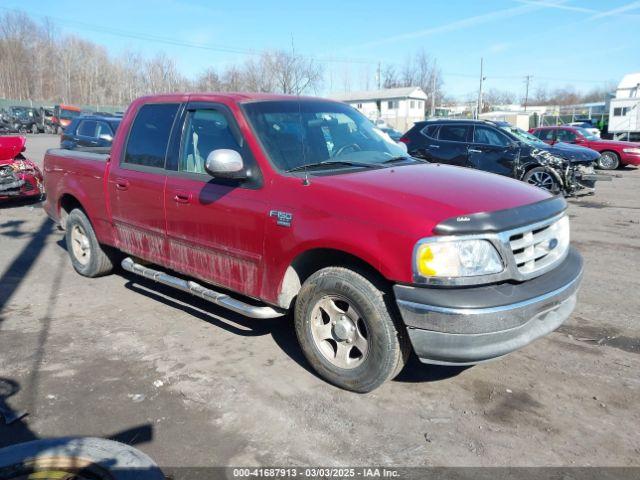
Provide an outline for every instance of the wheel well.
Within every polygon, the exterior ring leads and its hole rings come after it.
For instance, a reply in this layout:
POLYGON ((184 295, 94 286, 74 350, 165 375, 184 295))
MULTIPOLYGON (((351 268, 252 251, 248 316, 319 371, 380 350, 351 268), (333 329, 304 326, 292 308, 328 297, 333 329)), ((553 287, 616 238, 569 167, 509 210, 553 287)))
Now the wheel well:
POLYGON ((73 195, 69 194, 64 194, 61 198, 59 203, 60 207, 60 225, 63 229, 65 228, 66 220, 68 216, 71 211, 77 208, 84 212, 84 209, 82 205, 73 195))
POLYGON ((278 304, 284 308, 289 308, 293 300, 297 295, 303 283, 314 273, 326 267, 337 266, 351 269, 364 276, 378 288, 382 290, 388 290, 389 282, 375 267, 358 257, 340 250, 330 249, 313 249, 304 252, 294 259, 287 269, 282 284, 278 298, 278 304))

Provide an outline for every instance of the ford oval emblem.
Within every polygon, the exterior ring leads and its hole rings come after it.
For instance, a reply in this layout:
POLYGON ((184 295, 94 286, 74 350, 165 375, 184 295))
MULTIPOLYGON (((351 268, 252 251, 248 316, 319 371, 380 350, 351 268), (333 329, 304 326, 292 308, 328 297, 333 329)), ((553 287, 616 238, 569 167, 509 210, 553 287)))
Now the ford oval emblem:
POLYGON ((558 244, 558 240, 556 238, 552 238, 551 240, 550 238, 548 245, 550 250, 554 249, 558 244))

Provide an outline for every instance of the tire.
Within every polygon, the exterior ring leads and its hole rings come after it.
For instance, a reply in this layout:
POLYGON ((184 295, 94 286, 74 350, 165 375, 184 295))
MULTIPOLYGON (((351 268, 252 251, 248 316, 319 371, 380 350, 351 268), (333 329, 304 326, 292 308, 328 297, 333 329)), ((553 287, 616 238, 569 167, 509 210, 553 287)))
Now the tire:
POLYGON ((614 170, 620 167, 620 158, 618 154, 614 152, 610 151, 605 151, 600 153, 601 155, 597 163, 598 168, 605 170, 614 170))
POLYGON ((98 243, 95 233, 89 220, 83 211, 79 209, 73 209, 67 217, 65 224, 65 238, 67 249, 73 266, 76 271, 83 276, 92 278, 102 276, 110 273, 113 269, 113 262, 103 247, 98 243))
POLYGON ((562 189, 560 184, 555 176, 544 167, 535 167, 526 172, 522 179, 525 182, 539 187, 549 191, 554 195, 560 193, 562 189))
POLYGON ((375 287, 372 282, 358 273, 342 267, 327 267, 313 274, 305 281, 298 295, 294 313, 296 334, 304 355, 316 372, 327 381, 339 387, 359 393, 370 392, 398 374, 408 359, 410 348, 405 328, 392 317, 394 310, 386 305, 384 292, 375 287))

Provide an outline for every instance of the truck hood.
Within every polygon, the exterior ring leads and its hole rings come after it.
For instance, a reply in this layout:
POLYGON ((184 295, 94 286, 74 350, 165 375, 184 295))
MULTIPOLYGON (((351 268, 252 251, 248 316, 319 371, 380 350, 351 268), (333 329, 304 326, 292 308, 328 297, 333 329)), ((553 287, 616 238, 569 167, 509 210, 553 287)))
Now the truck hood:
POLYGON ((20 136, 9 136, 5 137, 0 137, 0 164, 10 163, 14 159, 24 150, 25 145, 26 141, 26 137, 20 136))
POLYGON ((516 207, 544 200, 551 197, 548 192, 519 181, 497 175, 466 168, 437 164, 417 164, 389 168, 365 170, 353 173, 313 177, 311 184, 316 187, 319 198, 336 198, 340 207, 338 214, 379 224, 386 224, 389 228, 406 231, 415 229, 422 232, 429 231, 438 223, 448 218, 482 212, 488 212, 516 207))

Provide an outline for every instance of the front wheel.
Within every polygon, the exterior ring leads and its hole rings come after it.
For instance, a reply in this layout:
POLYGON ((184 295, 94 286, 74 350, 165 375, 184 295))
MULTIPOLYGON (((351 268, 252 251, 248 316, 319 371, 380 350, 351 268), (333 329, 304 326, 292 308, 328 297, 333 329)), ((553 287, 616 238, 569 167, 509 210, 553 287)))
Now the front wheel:
POLYGON ((522 180, 528 183, 547 190, 553 194, 558 194, 561 190, 561 186, 556 177, 544 167, 535 167, 527 172, 524 176, 522 180))
POLYGON ((614 170, 618 168, 620 164, 620 159, 618 155, 614 152, 605 151, 607 152, 602 152, 597 164, 600 169, 607 170, 614 170))
POLYGON ((303 285, 299 293, 295 309, 295 326, 298 339, 305 356, 314 369, 325 379, 334 385, 353 391, 363 393, 373 390, 399 373, 408 358, 409 348, 404 327, 395 323, 385 301, 384 293, 363 276, 349 269, 338 267, 327 267, 313 274, 303 285))
POLYGON ((98 242, 95 233, 89 220, 83 211, 79 209, 74 209, 69 214, 65 223, 65 237, 67 249, 73 266, 76 271, 82 275, 88 277, 96 277, 108 274, 113 270, 113 263, 107 253, 98 242))

